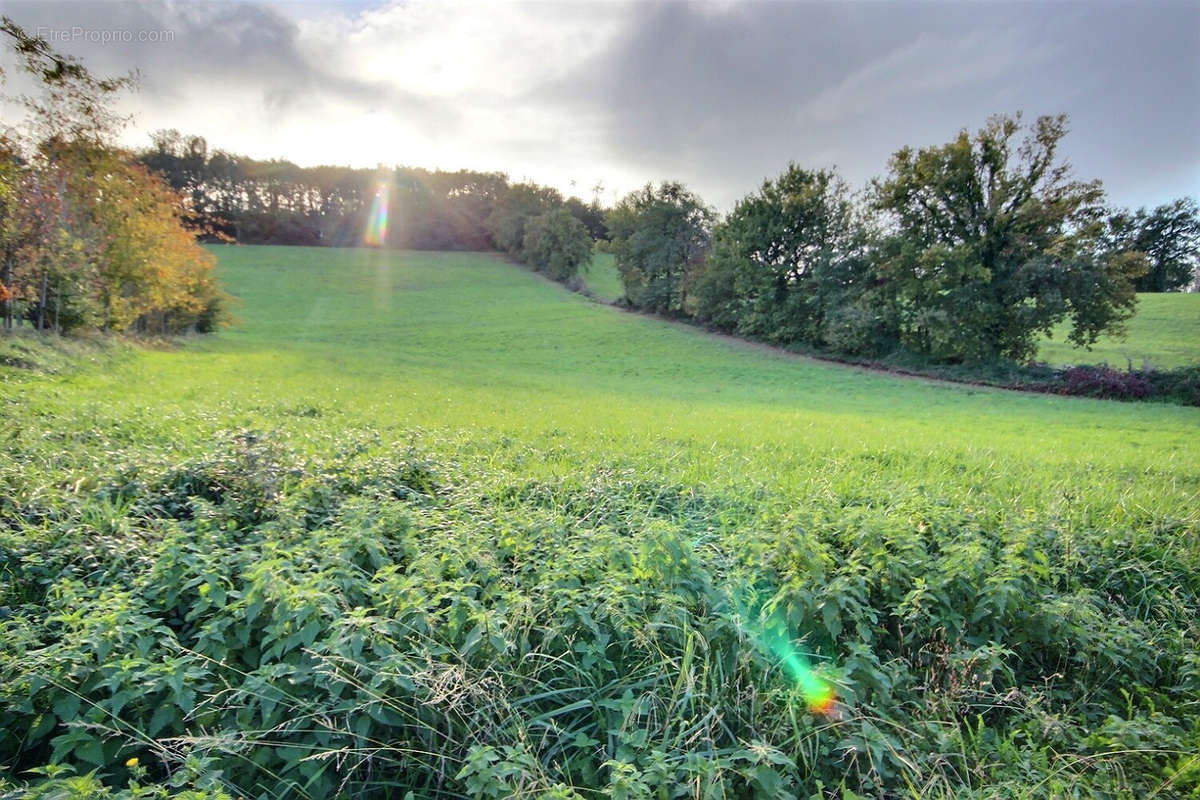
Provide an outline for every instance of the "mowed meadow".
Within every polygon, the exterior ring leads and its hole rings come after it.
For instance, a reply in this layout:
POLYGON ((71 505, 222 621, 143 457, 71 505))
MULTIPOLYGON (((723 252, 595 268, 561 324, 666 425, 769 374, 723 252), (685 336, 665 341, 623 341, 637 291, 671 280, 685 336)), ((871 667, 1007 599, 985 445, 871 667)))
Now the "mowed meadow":
POLYGON ((1128 322, 1127 336, 1123 337, 1103 336, 1090 351, 1071 346, 1066 340, 1066 326, 1059 327, 1054 338, 1044 343, 1039 351, 1039 357, 1055 364, 1108 362, 1112 367, 1141 369, 1147 364, 1156 368, 1174 368, 1200 364, 1200 293, 1139 293, 1136 315, 1128 322))
POLYGON ((190 789, 198 796, 291 797, 1176 797, 1200 790, 1200 409, 1016 393, 882 375, 805 359, 594 302, 489 254, 243 246, 214 248, 224 286, 239 299, 237 327, 161 349, 97 350, 52 373, 2 366, 0 433, 8 455, 0 469, 0 786, 15 791, 45 774, 138 797, 190 789))

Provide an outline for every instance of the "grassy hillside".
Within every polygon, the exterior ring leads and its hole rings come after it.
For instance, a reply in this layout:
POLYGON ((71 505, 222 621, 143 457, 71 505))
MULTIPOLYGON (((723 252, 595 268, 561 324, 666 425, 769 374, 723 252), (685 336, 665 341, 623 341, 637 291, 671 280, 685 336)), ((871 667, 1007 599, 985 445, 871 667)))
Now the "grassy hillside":
POLYGON ((2 366, 0 433, 8 452, 0 479, 0 761, 22 782, 29 768, 58 760, 113 784, 173 780, 216 795, 330 797, 341 791, 393 797, 780 797, 836 795, 1027 797, 1097 792, 1129 797, 1197 791, 1200 742, 1200 542, 1200 410, 1024 395, 874 375, 790 357, 598 305, 488 255, 240 247, 217 250, 243 324, 219 335, 53 375, 2 366))
POLYGON ((613 302, 621 298, 624 293, 619 274, 616 268, 614 255, 606 253, 599 253, 594 256, 593 260, 584 276, 586 286, 597 299, 606 302, 613 302))
POLYGON ((1039 350, 1039 358, 1053 364, 1092 364, 1106 362, 1117 368, 1126 368, 1131 362, 1134 368, 1141 368, 1145 362, 1156 368, 1170 368, 1200 364, 1200 294, 1168 293, 1139 294, 1137 313, 1128 325, 1128 335, 1123 340, 1104 336, 1090 351, 1072 347, 1066 340, 1069 325, 1060 325, 1051 340, 1044 343, 1039 350))

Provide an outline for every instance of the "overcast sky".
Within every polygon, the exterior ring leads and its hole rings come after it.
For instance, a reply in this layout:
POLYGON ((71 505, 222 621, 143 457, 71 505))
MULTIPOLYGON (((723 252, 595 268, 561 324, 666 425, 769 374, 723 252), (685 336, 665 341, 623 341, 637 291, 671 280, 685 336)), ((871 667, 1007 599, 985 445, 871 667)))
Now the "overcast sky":
POLYGON ((1081 178, 1102 178, 1114 204, 1152 205, 1187 194, 1200 197, 1200 2, 898 2, 605 3, 181 2, 0 3, 5 13, 104 74, 140 69, 142 87, 124 103, 136 117, 127 142, 144 146, 152 129, 171 127, 205 136, 212 146, 257 157, 284 157, 301 164, 385 164, 500 170, 590 198, 593 185, 603 181, 605 202, 648 181, 680 179, 722 210, 794 161, 807 166, 835 166, 856 186, 885 171, 888 155, 900 146, 939 144, 997 112, 1069 113, 1072 129, 1063 148, 1081 178))

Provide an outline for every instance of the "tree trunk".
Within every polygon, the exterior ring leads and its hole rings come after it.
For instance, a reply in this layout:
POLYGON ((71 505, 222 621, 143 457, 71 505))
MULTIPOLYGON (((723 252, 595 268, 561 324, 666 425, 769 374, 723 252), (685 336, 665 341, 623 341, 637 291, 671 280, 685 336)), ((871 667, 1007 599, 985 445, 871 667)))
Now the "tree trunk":
POLYGON ((48 281, 48 272, 43 272, 40 294, 40 300, 38 309, 36 329, 40 331, 44 329, 45 314, 47 301, 48 281))
POLYGON ((12 280, 13 257, 11 252, 5 254, 4 273, 2 283, 8 290, 10 295, 8 299, 4 301, 3 308, 3 327, 7 330, 11 330, 13 326, 13 318, 14 300, 11 294, 12 290, 11 286, 12 280))

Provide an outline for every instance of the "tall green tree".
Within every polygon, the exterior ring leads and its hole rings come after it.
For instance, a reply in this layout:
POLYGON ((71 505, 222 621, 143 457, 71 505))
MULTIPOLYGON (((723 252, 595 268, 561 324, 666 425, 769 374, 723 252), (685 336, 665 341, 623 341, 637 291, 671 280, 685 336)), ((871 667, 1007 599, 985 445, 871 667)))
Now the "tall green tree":
POLYGON ((1134 279, 1146 271, 1146 259, 1140 253, 1115 253, 1104 245, 1104 193, 1099 181, 1074 181, 1069 165, 1058 157, 1058 147, 1068 128, 1065 115, 1039 117, 1020 141, 1021 116, 995 116, 973 136, 964 130, 948 144, 916 150, 906 147, 893 155, 888 177, 874 184, 874 205, 888 215, 891 231, 883 245, 878 277, 887 283, 887 297, 903 344, 930 357, 945 360, 1004 358, 1023 360, 1035 355, 1037 341, 1063 319, 1071 320, 1069 339, 1079 346, 1090 346, 1101 333, 1120 333, 1136 304, 1134 279))
POLYGON ((848 186, 831 170, 807 170, 793 164, 777 179, 765 181, 758 193, 746 196, 714 231, 713 251, 689 284, 696 315, 717 327, 780 343, 802 342, 821 343, 828 313, 839 306, 848 290, 856 288, 865 266, 863 239, 848 186))
POLYGON ((626 299, 632 306, 661 313, 680 314, 685 312, 686 278, 701 262, 710 247, 715 213, 681 183, 665 182, 656 188, 649 184, 626 197, 605 217, 626 299))
POLYGON ((1136 211, 1119 211, 1112 214, 1108 219, 1109 234, 1113 251, 1122 253, 1139 252, 1146 256, 1148 264, 1147 272, 1135 280, 1138 292, 1170 292, 1186 288, 1200 277, 1200 207, 1194 199, 1186 197, 1159 206, 1148 212, 1143 208, 1136 211))
POLYGON ((577 197, 572 196, 566 199, 565 206, 585 227, 593 240, 606 239, 608 232, 604 222, 605 212, 599 202, 598 198, 594 198, 589 204, 577 197))

